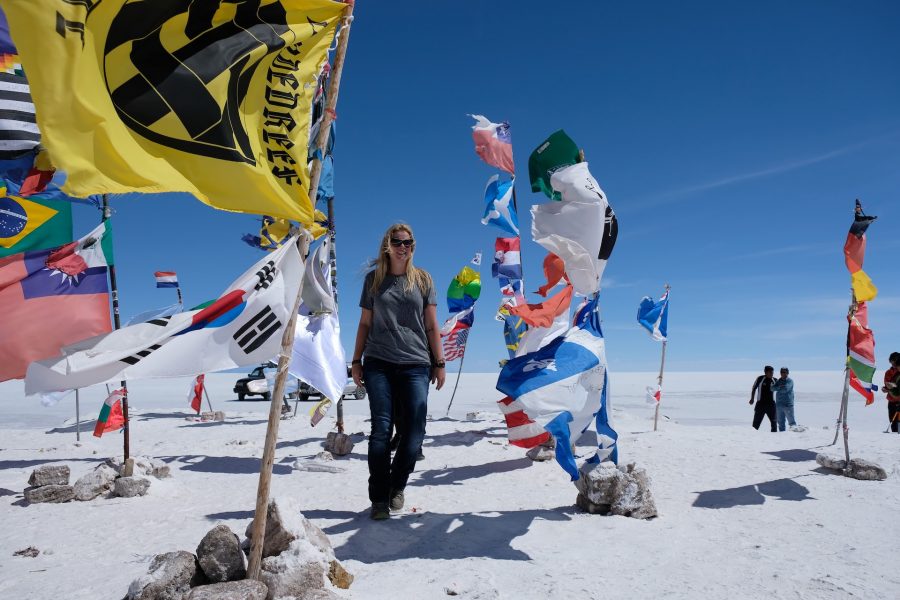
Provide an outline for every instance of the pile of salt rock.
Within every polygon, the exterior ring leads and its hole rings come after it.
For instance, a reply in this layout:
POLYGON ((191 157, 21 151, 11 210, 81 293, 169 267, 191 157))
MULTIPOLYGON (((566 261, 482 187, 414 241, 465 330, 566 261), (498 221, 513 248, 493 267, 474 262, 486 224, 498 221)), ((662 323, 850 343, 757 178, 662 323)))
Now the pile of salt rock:
POLYGON ((45 465, 34 469, 28 481, 29 487, 24 490, 25 500, 29 503, 63 503, 71 500, 90 501, 104 493, 109 497, 131 497, 145 495, 151 483, 150 476, 160 479, 170 476, 170 467, 162 461, 145 457, 135 457, 129 468, 133 473, 126 476, 126 465, 121 459, 111 458, 100 464, 77 480, 74 485, 69 485, 70 469, 68 465, 45 465))
POLYGON ((247 539, 241 544, 236 534, 225 524, 217 524, 202 538, 195 552, 179 551, 156 555, 151 561, 147 574, 133 581, 124 600, 271 600, 276 599, 317 600, 336 600, 344 597, 335 593, 334 588, 349 589, 354 577, 336 560, 332 546, 323 531, 307 520, 294 502, 272 500, 268 505, 266 526, 264 534, 260 581, 246 579, 246 555, 250 549, 251 523, 246 532, 247 539))

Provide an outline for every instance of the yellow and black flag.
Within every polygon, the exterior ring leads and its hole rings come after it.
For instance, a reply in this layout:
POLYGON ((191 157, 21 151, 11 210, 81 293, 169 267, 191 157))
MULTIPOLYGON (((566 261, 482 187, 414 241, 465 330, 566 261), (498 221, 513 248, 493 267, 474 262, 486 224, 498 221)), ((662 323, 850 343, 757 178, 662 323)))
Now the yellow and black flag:
POLYGON ((30 82, 43 144, 49 149, 54 164, 68 173, 65 192, 80 197, 101 193, 185 191, 216 208, 286 218, 311 226, 314 209, 309 197, 307 152, 312 94, 345 4, 329 0, 2 0, 11 31, 30 82))

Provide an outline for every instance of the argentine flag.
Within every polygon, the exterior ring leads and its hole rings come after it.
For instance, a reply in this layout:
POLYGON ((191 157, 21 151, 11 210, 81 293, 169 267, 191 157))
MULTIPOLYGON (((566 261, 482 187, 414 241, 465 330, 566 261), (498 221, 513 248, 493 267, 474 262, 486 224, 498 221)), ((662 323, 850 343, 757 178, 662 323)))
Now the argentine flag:
POLYGON ((500 373, 497 389, 522 404, 528 415, 556 438, 556 459, 575 481, 580 477, 571 444, 595 421, 598 435, 598 451, 588 462, 617 461, 616 433, 609 424, 607 409, 608 380, 606 371, 605 344, 600 326, 598 302, 595 298, 579 313, 576 325, 565 334, 537 351, 509 360, 500 373))
POLYGON ((646 329, 654 340, 659 341, 667 341, 667 323, 669 291, 667 288, 665 292, 658 302, 654 302, 652 298, 647 296, 642 299, 638 310, 637 318, 640 325, 646 329))

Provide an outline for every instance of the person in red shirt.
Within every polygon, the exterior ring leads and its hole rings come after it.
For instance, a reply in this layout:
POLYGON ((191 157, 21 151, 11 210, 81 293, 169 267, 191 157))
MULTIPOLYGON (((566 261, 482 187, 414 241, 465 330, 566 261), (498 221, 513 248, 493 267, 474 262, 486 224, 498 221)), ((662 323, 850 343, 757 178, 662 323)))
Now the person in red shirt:
POLYGON ((890 430, 895 433, 900 433, 900 352, 893 352, 889 358, 891 368, 886 371, 884 378, 884 390, 887 396, 887 402, 889 417, 891 423, 890 430))

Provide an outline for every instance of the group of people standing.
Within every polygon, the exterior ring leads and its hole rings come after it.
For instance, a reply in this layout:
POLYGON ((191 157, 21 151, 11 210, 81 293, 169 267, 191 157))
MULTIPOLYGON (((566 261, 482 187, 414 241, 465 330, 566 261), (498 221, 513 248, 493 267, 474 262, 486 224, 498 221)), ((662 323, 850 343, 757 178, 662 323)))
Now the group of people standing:
MULTIPOLYGON (((783 366, 780 371, 780 378, 775 379, 773 366, 765 366, 763 375, 757 377, 752 387, 749 404, 755 404, 753 423, 754 429, 759 429, 765 416, 770 420, 772 432, 785 431, 787 426, 792 431, 800 431, 804 429, 796 424, 794 412, 794 382, 789 376, 789 369, 783 366)), ((883 390, 886 394, 890 431, 900 434, 900 352, 892 352, 889 358, 891 366, 885 373, 883 390)))
POLYGON ((758 430, 765 416, 769 418, 772 432, 785 431, 789 427, 791 431, 802 431, 803 429, 797 424, 794 413, 794 382, 789 376, 789 369, 785 367, 780 368, 780 375, 779 379, 774 379, 774 367, 766 365, 764 369, 764 374, 756 378, 751 391, 750 405, 756 404, 754 411, 753 427, 758 430))

